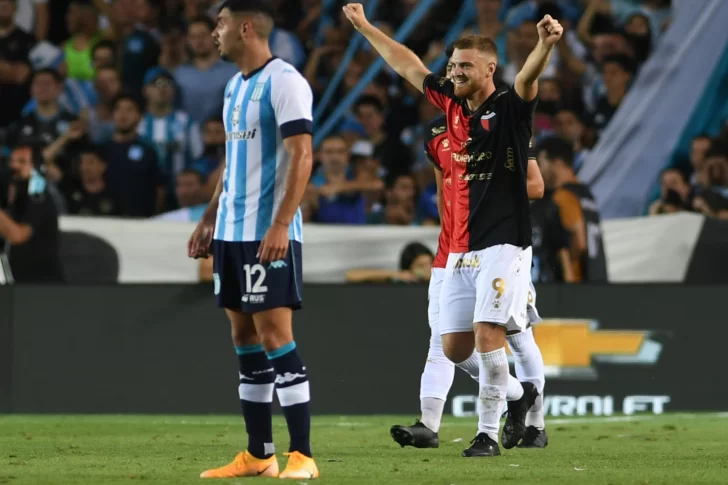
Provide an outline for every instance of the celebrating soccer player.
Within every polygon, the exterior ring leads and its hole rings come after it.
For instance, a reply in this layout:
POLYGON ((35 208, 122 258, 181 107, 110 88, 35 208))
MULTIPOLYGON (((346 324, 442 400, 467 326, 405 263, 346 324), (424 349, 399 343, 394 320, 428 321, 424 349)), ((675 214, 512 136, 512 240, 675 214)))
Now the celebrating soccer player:
MULTIPOLYGON (((432 74, 415 54, 380 31, 367 21, 361 4, 352 3, 343 7, 344 13, 358 31, 362 33, 392 68, 426 95, 427 99, 446 113, 448 140, 451 149, 452 191, 451 199, 453 224, 448 259, 440 296, 440 331, 444 353, 452 362, 459 363, 471 357, 474 347, 478 353, 481 408, 477 435, 463 456, 494 456, 500 454, 497 438, 501 406, 506 397, 509 372, 505 346, 507 332, 524 331, 528 326, 527 307, 530 289, 531 233, 527 188, 528 147, 538 88, 537 81, 564 30, 558 22, 547 15, 538 24, 539 42, 519 73, 512 88, 496 89, 493 79, 497 61, 496 45, 485 36, 469 36, 456 42, 452 58, 452 81, 432 74)), ((540 393, 533 383, 523 382, 520 399, 508 403, 508 415, 502 438, 505 449, 515 446, 524 437, 526 414, 540 393)))
POLYGON ((225 309, 231 323, 233 342, 239 363, 239 396, 248 435, 248 447, 229 465, 202 473, 202 478, 229 478, 250 476, 277 477, 304 480, 319 477, 319 470, 311 457, 310 432, 309 381, 292 335, 292 311, 301 307, 302 270, 301 265, 302 219, 299 207, 312 167, 312 93, 308 84, 293 66, 271 55, 268 40, 274 25, 272 8, 266 0, 226 0, 221 6, 213 36, 221 54, 234 61, 242 71, 232 78, 225 89, 223 115, 226 134, 226 165, 212 200, 188 244, 189 257, 208 257, 210 248, 214 257, 214 289, 219 306, 225 309), (291 434, 287 468, 280 474, 273 444, 271 406, 275 388, 291 434))
MULTIPOLYGON (((395 441, 402 446, 412 446, 418 448, 434 448, 439 446, 439 429, 446 399, 454 379, 454 364, 444 355, 439 327, 439 298, 448 256, 452 223, 451 214, 451 149, 447 135, 446 116, 440 116, 428 125, 424 149, 427 157, 433 163, 437 188, 437 203, 441 221, 441 230, 428 291, 428 321, 431 333, 427 359, 421 376, 420 389, 420 401, 421 419, 412 426, 393 425, 390 432, 395 441)), ((532 382, 541 393, 545 379, 542 356, 529 327, 528 331, 509 334, 507 340, 516 361, 516 376, 521 380, 532 382)), ((540 394, 526 417, 527 432, 518 447, 546 447, 547 441, 544 427, 542 398, 540 394)), ((529 199, 540 199, 544 192, 544 180, 539 169, 534 152, 530 150, 527 173, 527 190, 529 199)), ((470 358, 456 365, 478 382, 479 378, 479 355, 474 351, 470 358)), ((517 400, 523 396, 521 384, 510 375, 506 401, 517 400)), ((528 306, 528 325, 541 321, 535 306, 536 291, 532 286, 528 306)), ((446 78, 451 79, 452 64, 448 61, 446 69, 446 78)), ((451 45, 446 52, 448 60, 452 56, 453 50, 451 45)))

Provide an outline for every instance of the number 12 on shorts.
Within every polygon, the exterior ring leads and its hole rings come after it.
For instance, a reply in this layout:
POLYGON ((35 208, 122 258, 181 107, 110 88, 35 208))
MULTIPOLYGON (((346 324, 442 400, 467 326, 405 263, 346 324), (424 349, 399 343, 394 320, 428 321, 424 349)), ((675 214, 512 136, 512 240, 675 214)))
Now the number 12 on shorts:
POLYGON ((242 267, 245 274, 245 293, 264 293, 268 290, 267 286, 263 285, 266 277, 266 270, 264 266, 260 264, 249 265, 251 264, 246 264, 242 267))

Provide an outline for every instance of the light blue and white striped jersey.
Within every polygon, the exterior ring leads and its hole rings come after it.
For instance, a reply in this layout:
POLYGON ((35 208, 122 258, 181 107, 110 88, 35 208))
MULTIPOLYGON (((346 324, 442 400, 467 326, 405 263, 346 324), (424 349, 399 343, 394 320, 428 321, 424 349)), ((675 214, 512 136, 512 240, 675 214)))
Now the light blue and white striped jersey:
MULTIPOLYGON (((59 105, 74 115, 79 115, 82 110, 93 107, 97 104, 97 95, 92 83, 89 81, 82 81, 71 79, 65 79, 63 89, 58 99, 59 105)), ((24 107, 22 113, 24 115, 34 111, 37 105, 36 99, 31 99, 24 107)))
POLYGON ((161 168, 173 182, 176 175, 189 166, 201 156, 204 148, 199 126, 191 120, 190 116, 185 111, 175 111, 165 117, 156 117, 146 112, 138 126, 138 134, 152 143, 157 149, 161 168))
MULTIPOLYGON (((283 199, 287 172, 290 164, 290 158, 283 145, 283 139, 296 135, 312 133, 312 108, 313 96, 309 84, 293 66, 282 60, 273 58, 261 68, 244 77, 240 72, 230 80, 225 91, 223 117, 226 133, 226 166, 223 176, 223 189, 220 197, 214 239, 226 241, 261 241, 270 227, 283 199)), ((299 208, 289 228, 289 236, 291 240, 302 242, 303 225, 301 212, 299 208)))

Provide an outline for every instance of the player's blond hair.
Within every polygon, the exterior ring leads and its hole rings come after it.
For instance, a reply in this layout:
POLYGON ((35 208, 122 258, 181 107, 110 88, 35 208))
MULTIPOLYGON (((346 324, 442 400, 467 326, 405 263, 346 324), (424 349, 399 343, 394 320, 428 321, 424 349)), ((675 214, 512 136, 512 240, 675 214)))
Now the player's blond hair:
POLYGON ((470 35, 457 40, 452 44, 453 49, 463 50, 472 49, 480 51, 484 53, 492 55, 496 58, 498 57, 498 50, 494 41, 488 37, 483 35, 470 35))

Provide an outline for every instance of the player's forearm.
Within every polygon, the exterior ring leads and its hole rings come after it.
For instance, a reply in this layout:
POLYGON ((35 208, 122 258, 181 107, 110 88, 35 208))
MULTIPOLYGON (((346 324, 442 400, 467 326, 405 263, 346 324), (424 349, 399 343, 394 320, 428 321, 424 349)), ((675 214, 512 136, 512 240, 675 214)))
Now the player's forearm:
POLYGON ((568 250, 564 248, 559 251, 559 259, 561 264, 562 270, 562 275, 565 282, 570 283, 574 283, 578 282, 571 260, 570 255, 568 250))
POLYGON ((382 57, 386 63, 400 75, 406 79, 421 91, 423 88, 422 84, 426 75, 429 71, 415 53, 405 46, 395 41, 373 25, 369 24, 360 31, 382 57))
POLYGON ((529 55, 523 67, 518 75, 524 83, 529 84, 535 83, 547 67, 550 59, 553 48, 553 46, 549 47, 539 41, 535 48, 529 55))
POLYGON ((313 160, 312 153, 309 151, 294 154, 291 161, 287 176, 285 192, 282 202, 274 218, 273 223, 289 226, 296 214, 306 191, 312 168, 313 160))
POLYGON ((218 172, 219 174, 216 186, 214 192, 206 209, 203 215, 203 219, 209 220, 213 220, 216 216, 219 204, 219 199, 223 189, 223 179, 225 170, 224 168, 218 172))
POLYGON ((534 159, 529 159, 527 169, 527 191, 529 200, 541 199, 544 195, 545 187, 544 181, 536 160, 534 159))

